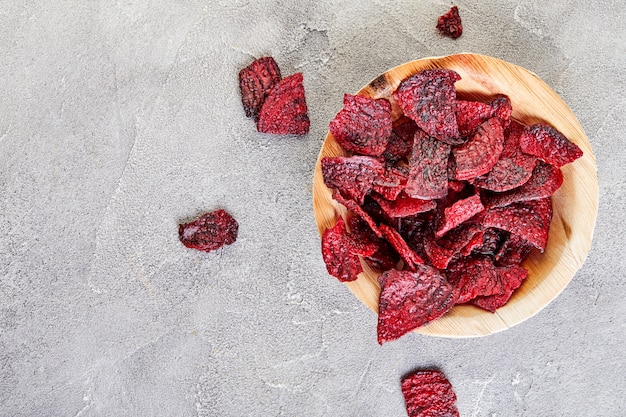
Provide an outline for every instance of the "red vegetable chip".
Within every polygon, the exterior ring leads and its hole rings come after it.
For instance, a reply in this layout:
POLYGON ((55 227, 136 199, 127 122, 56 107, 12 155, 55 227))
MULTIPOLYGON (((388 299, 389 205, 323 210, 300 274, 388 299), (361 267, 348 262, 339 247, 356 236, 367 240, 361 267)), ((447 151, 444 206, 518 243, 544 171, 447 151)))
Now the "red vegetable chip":
POLYGON ((502 207, 498 207, 487 210, 483 225, 486 227, 493 227, 508 231, 523 238, 530 243, 543 252, 548 238, 548 232, 550 223, 552 216, 552 203, 549 197, 537 200, 514 203, 510 205, 502 207))
POLYGON ((582 156, 583 152, 577 145, 570 141, 562 134, 557 130, 551 126, 543 124, 537 124, 529 127, 529 135, 523 136, 520 140, 520 147, 524 152, 538 157, 550 164, 559 167, 574 161, 582 156))
POLYGON ((382 233, 374 220, 360 205, 353 200, 348 198, 345 198, 338 190, 334 190, 332 195, 335 200, 346 207, 350 211, 357 216, 365 221, 368 225, 374 234, 378 237, 382 237, 382 233))
POLYGON ((436 208, 436 202, 433 200, 425 200, 412 198, 403 192, 393 201, 387 200, 381 196, 374 194, 373 193, 372 198, 377 201, 380 206, 387 216, 391 218, 406 217, 416 214, 426 212, 436 208))
POLYGON ((459 135, 455 112, 456 92, 453 84, 461 78, 457 72, 445 69, 429 69, 420 72, 404 80, 393 94, 393 97, 397 102, 406 116, 412 119, 427 134, 452 145, 463 142, 459 135))
POLYGON ((271 57, 263 57, 254 61, 248 66, 239 72, 239 84, 242 98, 242 102, 246 116, 256 118, 260 110, 265 99, 271 90, 281 79, 281 74, 277 62, 271 57))
POLYGON ((429 262, 434 266, 440 269, 446 269, 451 261, 459 255, 464 247, 468 245, 473 240, 474 236, 481 233, 482 227, 479 223, 471 222, 466 222, 445 234, 442 238, 437 238, 433 232, 428 233, 424 236, 423 243, 424 251, 429 262))
POLYGON ((498 118, 502 122, 502 126, 506 129, 509 125, 511 121, 512 108, 512 104, 510 100, 507 96, 502 95, 494 99, 491 104, 494 110, 494 116, 498 118))
POLYGON ((493 228, 488 228, 480 232, 481 238, 480 242, 475 241, 474 239, 463 248, 462 253, 466 256, 472 253, 479 254, 497 256, 502 249, 505 242, 509 236, 508 232, 493 228))
POLYGON ((484 189, 499 192, 503 192, 518 187, 526 182, 531 176, 537 161, 537 157, 523 153, 519 145, 520 138, 528 133, 525 127, 516 122, 512 122, 509 127, 504 133, 504 141, 503 150, 499 159, 492 168, 490 172, 483 176, 476 178, 474 184, 484 189))
POLYGON ((393 127, 391 136, 385 150, 382 155, 389 165, 394 165, 406 157, 410 154, 413 144, 413 137, 418 128, 415 122, 409 119, 405 119, 408 121, 397 126, 393 127))
POLYGON ((448 192, 448 161, 451 148, 450 145, 438 140, 421 131, 415 133, 413 151, 410 159, 408 179, 405 191, 408 195, 414 198, 429 199, 435 199, 445 197, 448 192))
POLYGON ((385 272, 377 278, 381 287, 377 332, 379 345, 394 340, 411 331, 445 314, 455 303, 453 287, 447 282, 445 278, 437 269, 424 265, 416 265, 416 272, 400 271, 393 269, 385 272))
POLYGON ((458 38, 462 35, 463 29, 462 22, 458 10, 458 6, 452 6, 450 10, 445 14, 438 17, 438 21, 436 27, 442 35, 450 37, 454 39, 458 38))
POLYGON ((479 126, 475 135, 463 144, 452 149, 455 161, 455 176, 457 180, 469 180, 489 172, 498 160, 503 149, 503 131, 501 123, 498 118, 491 118, 479 126))
POLYGON ((235 242, 238 234, 238 223, 231 215, 224 210, 221 209, 206 213, 191 222, 179 225, 179 239, 183 245, 189 248, 195 249, 207 252, 218 249, 224 245, 229 245, 235 242))
POLYGON ((384 173, 374 178, 372 186, 373 191, 374 191, 381 195, 386 199, 391 201, 396 199, 406 186, 408 170, 406 167, 387 167, 384 173))
POLYGON ((416 271, 416 265, 423 264, 424 262, 422 258, 414 251, 410 248, 398 231, 384 224, 380 224, 380 229, 384 237, 399 254, 403 260, 406 268, 412 271, 416 271))
POLYGON ((494 207, 505 206, 515 202, 537 200, 551 196, 555 191, 559 189, 563 182, 563 176, 560 169, 546 163, 539 161, 535 167, 529 180, 519 187, 503 193, 488 193, 485 199, 486 206, 490 208, 494 207))
POLYGON ((363 270, 359 259, 355 254, 351 252, 350 241, 344 223, 343 218, 339 217, 334 227, 326 229, 322 236, 322 251, 323 259, 326 265, 328 273, 343 282, 354 281, 363 270))
POLYGON ((367 97, 345 94, 343 108, 330 123, 330 131, 339 144, 347 151, 365 155, 380 156, 385 150, 391 136, 392 131, 391 104, 385 99, 374 99, 367 97))
POLYGON ((510 234, 507 240, 503 244, 501 249, 496 255, 496 262, 498 266, 502 266, 519 265, 528 255, 534 246, 522 237, 512 234, 510 234))
POLYGON ((409 417, 439 416, 459 416, 455 406, 457 398, 450 383, 442 372, 437 370, 421 370, 412 373, 402 378, 401 384, 401 388, 405 401, 407 412, 409 417))
POLYGON ((502 293, 489 296, 478 296, 471 301, 472 304, 489 311, 493 313, 508 302, 515 290, 520 287, 523 280, 527 278, 528 272, 526 269, 518 265, 511 265, 509 266, 496 268, 496 272, 499 280, 503 283, 504 289, 502 293))
POLYGON ((362 205, 364 201, 364 197, 371 191, 374 180, 380 176, 384 171, 384 167, 380 161, 366 156, 353 156, 351 157, 324 157, 321 162, 322 172, 325 185, 330 188, 339 190, 342 194, 354 200, 362 205))
POLYGON ((447 232, 455 228, 464 222, 468 220, 480 212, 485 210, 478 194, 464 199, 458 200, 450 206, 445 208, 443 214, 443 222, 436 232, 436 237, 442 237, 447 232))
POLYGON ((455 114, 460 135, 467 136, 473 134, 478 126, 490 118, 494 116, 494 109, 490 104, 476 101, 457 100, 455 107, 455 114))
POLYGON ((457 304, 465 303, 473 299, 478 296, 485 296, 497 294, 504 292, 504 285, 498 278, 495 266, 491 257, 482 255, 473 255, 475 256, 459 258, 449 265, 447 276, 448 280, 459 292, 457 304))
POLYGON ((309 133, 310 123, 303 84, 303 77, 301 73, 296 73, 282 79, 279 83, 275 85, 267 96, 260 110, 257 122, 257 131, 264 133, 284 135, 289 134, 301 135, 309 133))

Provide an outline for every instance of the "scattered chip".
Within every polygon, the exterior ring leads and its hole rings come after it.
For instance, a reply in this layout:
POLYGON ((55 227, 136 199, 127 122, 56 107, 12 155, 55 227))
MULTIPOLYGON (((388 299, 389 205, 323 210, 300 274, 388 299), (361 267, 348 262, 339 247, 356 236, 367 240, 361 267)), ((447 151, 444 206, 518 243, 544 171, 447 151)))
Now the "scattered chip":
POLYGON ((489 119, 478 127, 475 135, 461 145, 452 149, 455 161, 456 180, 468 180, 484 174, 488 173, 498 160, 503 149, 503 142, 504 136, 501 121, 494 117, 489 119))
POLYGON ((229 213, 221 209, 204 214, 191 222, 179 225, 179 239, 184 246, 190 248, 208 252, 215 250, 225 245, 229 245, 235 242, 238 234, 238 223, 229 213))
POLYGON ((345 94, 343 108, 330 123, 330 131, 339 144, 347 151, 364 155, 379 156, 384 153, 392 133, 391 104, 385 99, 373 99, 368 97, 345 94))
POLYGON ((380 176, 384 171, 384 167, 381 162, 373 158, 365 156, 354 156, 350 157, 324 157, 321 162, 323 178, 327 187, 339 190, 343 195, 352 199, 362 205, 364 201, 364 197, 371 191, 374 180, 380 176))
POLYGON ((303 84, 303 77, 301 73, 296 73, 292 75, 284 78, 274 86, 265 99, 259 113, 257 124, 257 131, 264 133, 284 135, 290 134, 301 135, 309 133, 310 123, 303 84))
POLYGON ((440 228, 436 232, 436 237, 441 237, 450 230, 455 228, 478 213, 484 210, 484 207, 478 194, 474 194, 473 196, 463 199, 458 200, 450 206, 445 208, 443 212, 443 222, 440 228))
POLYGON ((543 199, 516 203, 506 206, 489 209, 486 213, 483 223, 485 227, 493 227, 505 230, 513 234, 521 237, 532 244, 542 252, 545 248, 548 237, 548 231, 552 215, 552 202, 548 197, 543 199))
POLYGON ((393 94, 393 97, 397 102, 406 116, 412 119, 427 134, 452 145, 462 143, 459 133, 455 115, 456 93, 454 83, 461 79, 458 73, 445 69, 430 69, 421 71, 404 80, 393 94))
POLYGON ((537 156, 552 165, 559 167, 572 162, 582 156, 583 152, 577 145, 567 139, 566 137, 553 127, 545 124, 536 124, 529 128, 529 135, 523 136, 520 140, 520 147, 526 153, 537 156))
POLYGON ((379 345, 394 340, 415 329, 443 315, 454 305, 455 301, 453 286, 449 284, 444 276, 436 269, 426 265, 416 265, 416 272, 400 271, 393 269, 385 272, 377 278, 381 287, 377 332, 379 345))
POLYGON ((445 197, 448 192, 448 161, 451 148, 449 144, 440 141, 420 130, 415 134, 412 154, 410 159, 408 179, 405 191, 408 195, 414 198, 429 199, 435 199, 445 197))
POLYGON ((256 119, 263 103, 271 90, 281 79, 281 74, 277 62, 271 57, 264 57, 255 60, 248 66, 239 72, 239 85, 242 98, 242 102, 246 116, 256 119))
POLYGON ((438 17, 438 21, 436 27, 442 35, 455 39, 461 36, 463 31, 462 22, 458 10, 458 6, 452 6, 449 11, 445 14, 438 17))
POLYGON ((457 398, 450 383, 442 372, 437 370, 421 370, 412 373, 402 378, 401 384, 401 388, 405 401, 407 413, 409 417, 458 417, 459 413, 455 405, 457 398))

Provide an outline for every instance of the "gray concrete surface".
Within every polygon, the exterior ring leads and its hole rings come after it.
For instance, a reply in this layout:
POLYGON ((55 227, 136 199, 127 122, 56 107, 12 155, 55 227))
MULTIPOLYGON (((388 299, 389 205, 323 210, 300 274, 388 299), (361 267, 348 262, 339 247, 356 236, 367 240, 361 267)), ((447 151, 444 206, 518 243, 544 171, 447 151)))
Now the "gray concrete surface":
POLYGON ((436 17, 451 5, 444 1, 242 1, 4 1, 0 10, 0 416, 405 416, 398 379, 412 369, 435 366, 447 373, 456 390, 461 416, 626 416, 626 283, 624 206, 626 202, 626 55, 625 4, 617 1, 458 1, 466 32, 456 41, 440 37, 433 28, 436 17), (311 205, 312 170, 329 121, 340 108, 342 93, 355 91, 388 68, 419 57, 470 51, 492 55, 533 70, 559 93, 578 116, 596 153, 600 186, 600 208, 592 250, 586 262, 562 294, 536 316, 508 331, 483 338, 458 340, 412 335, 381 347, 375 342, 376 317, 324 270, 311 205), (272 137, 258 134, 242 112, 236 73, 254 57, 273 54, 285 74, 303 71, 312 127, 307 137, 272 137), (215 253, 205 254, 183 248, 177 240, 177 222, 218 206, 229 210, 241 223, 238 242, 215 253))

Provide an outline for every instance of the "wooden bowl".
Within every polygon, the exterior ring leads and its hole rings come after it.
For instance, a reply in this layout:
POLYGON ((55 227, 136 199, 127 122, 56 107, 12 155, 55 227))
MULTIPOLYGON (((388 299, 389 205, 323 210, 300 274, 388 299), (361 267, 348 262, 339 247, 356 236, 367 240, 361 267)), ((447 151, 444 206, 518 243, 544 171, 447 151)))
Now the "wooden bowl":
MULTIPOLYGON (((584 155, 573 163, 562 167, 564 178, 563 186, 553 195, 553 215, 546 249, 544 253, 533 251, 522 265, 529 271, 528 277, 506 305, 492 313, 470 305, 458 305, 442 317, 414 331, 422 334, 446 337, 473 337, 487 335, 507 329, 534 315, 559 295, 582 265, 590 249, 598 208, 598 191, 597 170, 591 146, 580 123, 567 105, 551 88, 534 74, 526 69, 492 57, 474 54, 458 54, 449 56, 419 59, 391 69, 378 77, 360 90, 357 94, 374 98, 386 98, 392 103, 392 117, 394 121, 400 117, 402 112, 391 96, 402 80, 424 69, 445 68, 456 71, 463 78, 455 84, 458 98, 483 101, 500 94, 506 94, 512 102, 514 119, 526 125, 542 122, 549 123, 582 149, 584 155)), ((329 132, 318 157, 314 175, 313 194, 314 212, 320 235, 328 228, 334 225, 339 215, 345 216, 346 209, 332 199, 331 190, 324 185, 320 162, 323 157, 347 155, 329 132)), ((346 283, 350 290, 367 306, 377 313, 380 289, 377 279, 378 273, 362 262, 364 271, 356 281, 346 283)))

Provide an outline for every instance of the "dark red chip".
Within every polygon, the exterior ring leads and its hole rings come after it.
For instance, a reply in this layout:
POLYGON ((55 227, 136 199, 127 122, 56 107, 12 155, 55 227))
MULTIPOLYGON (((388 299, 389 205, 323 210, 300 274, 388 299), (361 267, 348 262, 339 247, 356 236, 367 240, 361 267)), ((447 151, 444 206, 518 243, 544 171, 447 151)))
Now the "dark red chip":
POLYGON ((405 400, 406 408, 409 417, 423 417, 430 416, 434 417, 455 416, 460 416, 455 406, 457 398, 449 381, 441 371, 435 370, 421 370, 412 373, 402 378, 401 385, 401 389, 405 400))
POLYGON ((414 139, 413 151, 410 159, 408 179, 405 191, 408 195, 414 198, 429 199, 435 199, 445 197, 448 192, 448 161, 451 149, 450 145, 436 139, 420 130, 416 132, 414 139))
POLYGON ((382 155, 389 165, 394 165, 406 157, 410 154, 413 144, 413 137, 418 128, 415 122, 406 118, 406 122, 393 127, 391 136, 387 145, 387 147, 382 155))
POLYGON ((408 170, 405 166, 400 167, 388 167, 383 174, 376 177, 373 182, 372 187, 373 191, 374 191, 381 195, 386 199, 392 201, 396 199, 404 189, 406 187, 408 170))
POLYGON ((447 282, 445 278, 437 269, 424 265, 416 265, 416 272, 400 271, 393 269, 385 272, 378 277, 378 281, 381 287, 377 331, 379 344, 394 340, 411 331, 445 314, 455 303, 453 287, 447 282))
POLYGON ((535 167, 529 180, 519 187, 503 193, 489 193, 485 199, 487 207, 494 207, 505 206, 517 202, 535 200, 545 198, 551 196, 555 191, 559 189, 563 182, 563 176, 560 169, 546 163, 539 161, 535 167))
POLYGON ((441 237, 450 230, 455 228, 472 217, 484 210, 484 208, 479 195, 476 194, 467 198, 458 200, 450 206, 445 208, 443 212, 443 222, 436 232, 436 237, 441 237))
POLYGON ((498 96, 491 103, 486 103, 474 101, 456 100, 456 115, 459 131, 462 136, 470 136, 474 134, 479 125, 493 117, 497 117, 501 122, 503 128, 509 125, 512 109, 510 99, 506 96, 498 96))
POLYGON ((242 103, 247 117, 256 118, 258 115, 264 101, 271 90, 281 79, 281 75, 280 70, 275 60, 271 57, 263 57, 254 61, 248 66, 239 72, 239 83, 242 99, 242 103))
POLYGON ((447 279, 456 288, 459 293, 457 301, 458 304, 466 303, 478 296, 485 296, 497 294, 504 292, 504 285, 498 278, 495 266, 491 257, 483 255, 472 255, 474 256, 459 258, 450 264, 447 273, 447 279))
POLYGON ((538 157, 550 164, 559 167, 574 161, 582 156, 583 152, 577 145, 570 141, 562 134, 557 130, 551 126, 544 124, 537 124, 529 127, 529 134, 520 139, 520 147, 524 152, 538 157))
POLYGON ((513 121, 504 133, 504 143, 502 152, 499 159, 493 167, 490 172, 483 176, 476 178, 474 184, 484 189, 499 192, 507 191, 520 186, 526 182, 531 176, 537 161, 536 157, 522 152, 519 143, 521 137, 529 134, 523 125, 513 121))
POLYGON ((410 248, 404 239, 397 230, 384 224, 380 224, 380 230, 385 238, 398 253, 405 263, 405 268, 411 271, 415 271, 417 265, 424 263, 423 259, 414 251, 410 248))
POLYGON ((450 10, 443 15, 438 17, 438 21, 436 27, 442 35, 455 39, 461 36, 463 31, 462 22, 458 10, 458 6, 452 6, 450 10))
POLYGON ((454 83, 461 79, 458 73, 445 69, 431 69, 422 71, 404 80, 393 94, 393 98, 397 101, 405 115, 415 121, 417 125, 429 135, 452 145, 461 143, 455 114, 456 94, 454 83))
POLYGON ((359 259, 355 254, 351 252, 350 243, 343 219, 344 218, 340 217, 334 227, 325 230, 322 237, 322 251, 323 259, 326 265, 328 273, 343 282, 354 281, 363 270, 359 259))
POLYGON ((373 194, 372 198, 376 200, 386 215, 392 218, 398 218, 407 217, 412 215, 429 211, 436 208, 436 202, 433 200, 425 200, 412 198, 403 192, 393 201, 387 200, 381 196, 373 194))
POLYGON ((301 135, 309 133, 310 123, 303 84, 303 77, 301 73, 296 73, 282 79, 279 83, 274 86, 265 99, 260 110, 257 122, 257 131, 264 133, 284 135, 290 134, 301 135))
POLYGON ((442 238, 437 239, 434 233, 427 233, 424 237, 423 243, 426 256, 431 264, 436 267, 443 270, 447 268, 450 262, 461 253, 462 249, 470 243, 477 234, 481 234, 482 227, 479 223, 467 222, 445 234, 442 238))
POLYGON ((542 252, 545 248, 548 237, 548 232, 550 223, 552 216, 552 203, 549 197, 537 200, 514 203, 507 206, 489 209, 486 213, 483 224, 486 227, 493 227, 508 231, 513 234, 521 237, 532 244, 542 252))
POLYGON ((463 144, 452 149, 455 161, 456 180, 468 180, 484 174, 488 173, 498 160, 503 149, 503 144, 504 136, 501 122, 498 118, 494 117, 489 119, 478 127, 475 134, 463 144))
POLYGON ((221 209, 206 213, 191 222, 179 225, 179 239, 183 245, 189 248, 195 249, 207 252, 218 249, 224 245, 229 245, 235 242, 238 234, 238 223, 231 215, 224 210, 221 209))
POLYGON ((491 103, 491 105, 494 110, 494 116, 500 119, 502 123, 503 128, 506 129, 509 125, 511 121, 512 109, 512 104, 510 100, 507 96, 497 96, 491 103))
POLYGON ((374 234, 378 237, 382 237, 382 233, 374 220, 360 205, 353 200, 345 197, 337 190, 335 190, 332 195, 334 200, 345 206, 351 212, 366 222, 374 234))
POLYGON ((493 313, 508 302, 515 290, 520 287, 522 282, 528 275, 528 271, 524 268, 518 265, 511 265, 509 266, 496 268, 496 272, 498 276, 499 281, 502 282, 504 288, 502 293, 489 296, 479 296, 473 299, 471 303, 477 306, 493 313))
POLYGON ((534 246, 523 238, 514 234, 510 234, 507 240, 503 244, 501 248, 496 255, 496 262, 497 266, 504 266, 519 265, 528 255, 534 247, 534 246))
POLYGON ((364 197, 371 191, 374 180, 380 176, 384 171, 384 167, 381 162, 373 158, 365 156, 354 156, 350 157, 324 157, 321 162, 322 172, 325 185, 330 188, 339 190, 343 195, 352 199, 362 205, 364 201, 364 197))
POLYGON ((344 107, 330 123, 330 131, 339 144, 347 151, 364 155, 379 156, 384 152, 391 136, 392 131, 391 104, 385 99, 374 99, 367 97, 345 94, 344 99, 344 107))

